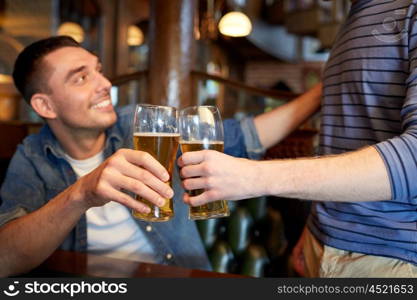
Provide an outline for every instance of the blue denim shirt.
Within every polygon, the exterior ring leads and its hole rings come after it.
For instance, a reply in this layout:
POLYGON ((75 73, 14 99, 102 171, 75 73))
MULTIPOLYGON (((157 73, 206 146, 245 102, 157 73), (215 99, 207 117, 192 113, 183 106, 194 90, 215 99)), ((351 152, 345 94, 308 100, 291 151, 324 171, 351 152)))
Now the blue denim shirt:
MULTIPOLYGON (((76 181, 76 176, 72 168, 65 159, 63 150, 49 127, 45 125, 38 134, 28 136, 18 148, 10 163, 8 171, 0 192, 0 226, 14 219, 34 211, 42 206, 76 181)), ((151 223, 135 220, 152 245, 157 263, 176 265, 189 268, 202 269, 210 269, 210 263, 194 222, 188 219, 188 206, 181 200, 183 192, 176 169, 173 179, 173 187, 175 191, 174 202, 175 217, 171 221, 159 223, 151 223)), ((235 156, 256 158, 262 151, 252 120, 248 119, 240 124, 234 120, 228 120, 224 121, 225 131, 225 152, 235 156)), ((104 150, 105 159, 121 148, 132 148, 132 130, 131 121, 133 117, 134 106, 130 105, 117 110, 118 118, 117 123, 106 131, 106 142, 104 150)), ((85 252, 87 247, 86 217, 85 213, 61 245, 59 249, 85 252)))

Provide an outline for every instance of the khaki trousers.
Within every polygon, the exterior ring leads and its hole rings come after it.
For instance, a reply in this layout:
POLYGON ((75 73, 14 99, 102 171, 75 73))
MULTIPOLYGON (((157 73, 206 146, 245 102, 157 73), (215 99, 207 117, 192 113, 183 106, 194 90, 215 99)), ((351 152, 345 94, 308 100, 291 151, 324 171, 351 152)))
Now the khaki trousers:
POLYGON ((305 260, 305 273, 306 277, 324 277, 328 278, 333 277, 355 278, 360 277, 380 278, 387 277, 417 278, 417 266, 398 259, 362 254, 338 249, 323 245, 319 241, 318 242, 308 229, 304 241, 303 252, 305 260))

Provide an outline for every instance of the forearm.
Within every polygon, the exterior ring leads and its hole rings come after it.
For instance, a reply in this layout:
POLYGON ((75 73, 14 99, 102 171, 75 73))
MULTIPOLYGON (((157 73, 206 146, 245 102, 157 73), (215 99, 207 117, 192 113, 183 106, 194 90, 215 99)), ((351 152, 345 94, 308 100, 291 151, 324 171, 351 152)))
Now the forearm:
POLYGON ((274 195, 284 197, 305 199, 309 200, 332 201, 346 201, 346 202, 387 200, 391 199, 391 189, 388 174, 384 163, 376 149, 372 147, 368 147, 361 150, 340 155, 308 159, 266 161, 257 163, 255 174, 257 174, 257 180, 259 188, 258 194, 274 195))
POLYGON ((72 202, 71 187, 34 212, 12 221, 0 228, 0 238, 1 242, 0 253, 0 277, 8 276, 28 271, 43 262, 63 241, 68 234, 76 224, 81 216, 85 212, 85 208, 73 201, 72 202))
POLYGON ((255 125, 261 142, 264 147, 268 148, 274 145, 283 139, 298 127, 313 114, 319 109, 322 93, 322 84, 320 83, 306 93, 288 103, 277 108, 267 113, 257 116, 254 120, 255 125))

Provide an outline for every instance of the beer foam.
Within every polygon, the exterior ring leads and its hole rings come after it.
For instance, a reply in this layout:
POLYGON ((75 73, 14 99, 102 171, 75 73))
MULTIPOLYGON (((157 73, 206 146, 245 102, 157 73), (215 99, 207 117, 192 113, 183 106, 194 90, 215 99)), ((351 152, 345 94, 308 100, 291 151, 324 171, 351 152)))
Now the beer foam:
POLYGON ((224 144, 224 141, 215 141, 199 140, 192 140, 190 141, 180 140, 179 144, 205 144, 203 145, 211 144, 209 145, 216 144, 224 144))
POLYGON ((165 133, 145 132, 136 132, 135 134, 134 132, 134 136, 151 137, 178 137, 181 135, 178 133, 165 133))

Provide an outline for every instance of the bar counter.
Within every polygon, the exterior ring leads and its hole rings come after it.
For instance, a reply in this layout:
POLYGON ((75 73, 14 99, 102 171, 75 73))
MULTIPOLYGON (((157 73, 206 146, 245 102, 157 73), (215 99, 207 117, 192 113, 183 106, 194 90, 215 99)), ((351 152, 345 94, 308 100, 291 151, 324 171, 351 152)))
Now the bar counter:
POLYGON ((43 263, 38 267, 29 273, 24 275, 26 277, 94 277, 117 278, 128 278, 132 277, 149 278, 241 278, 245 278, 245 276, 233 274, 227 274, 172 266, 147 263, 118 259, 96 255, 85 253, 57 250, 43 263))

